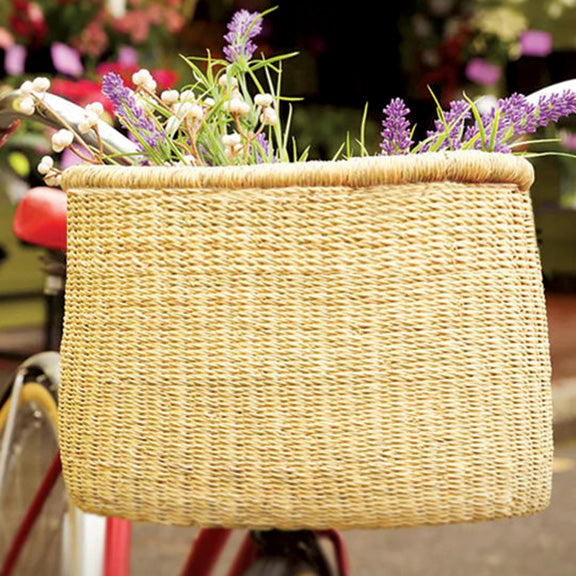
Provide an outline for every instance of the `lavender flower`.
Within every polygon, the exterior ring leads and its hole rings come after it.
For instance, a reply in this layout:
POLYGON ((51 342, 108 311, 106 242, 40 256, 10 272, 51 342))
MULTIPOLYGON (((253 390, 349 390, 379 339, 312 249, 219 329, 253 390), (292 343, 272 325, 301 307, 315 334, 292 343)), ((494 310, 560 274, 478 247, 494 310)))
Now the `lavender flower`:
POLYGON ((382 139, 380 147, 382 151, 382 155, 392 155, 405 154, 409 153, 412 143, 411 136, 410 123, 406 118, 410 111, 400 97, 392 100, 388 106, 384 109, 385 118, 382 123, 383 129, 381 133, 382 139))
POLYGON ((553 94, 547 97, 540 97, 538 104, 538 111, 536 120, 536 124, 541 127, 557 122, 561 117, 565 117, 570 115, 576 113, 576 92, 570 90, 566 90, 561 94, 553 94))
POLYGON ((519 137, 536 132, 538 128, 545 127, 551 123, 556 123, 560 118, 576 113, 576 94, 570 90, 563 93, 540 97, 537 105, 530 103, 527 98, 520 94, 512 94, 509 98, 499 100, 496 108, 485 114, 481 118, 485 133, 484 142, 479 136, 479 125, 470 126, 464 136, 464 142, 473 142, 473 147, 477 149, 488 149, 495 152, 509 153, 512 149, 510 143, 519 137))
POLYGON ((482 150, 488 150, 503 153, 510 153, 512 150, 510 142, 523 135, 536 132, 538 126, 536 122, 537 107, 528 101, 526 97, 520 94, 513 94, 508 98, 498 100, 497 106, 481 116, 481 123, 484 130, 484 140, 482 140, 480 126, 476 123, 468 127, 464 135, 464 143, 470 143, 472 148, 482 150))
POLYGON ((148 117, 140 103, 137 100, 134 92, 129 88, 125 86, 122 77, 112 71, 103 77, 102 88, 103 94, 112 102, 116 116, 122 125, 127 128, 130 134, 139 134, 149 147, 153 149, 165 140, 165 135, 159 132, 156 124, 152 119, 148 117))
MULTIPOLYGON (((271 148, 270 143, 263 131, 254 138, 254 143, 251 147, 251 151, 253 151, 256 163, 259 164, 265 162, 265 158, 266 159, 270 157, 271 148)), ((276 157, 273 157, 272 162, 276 161, 276 157)))
MULTIPOLYGON (((534 133, 537 129, 536 117, 537 107, 533 104, 523 95, 515 93, 508 98, 499 100, 498 107, 503 123, 511 127, 513 136, 519 136, 528 133, 534 133)), ((495 116, 495 113, 490 116, 495 116)))
POLYGON ((434 121, 435 130, 427 132, 427 140, 417 152, 423 152, 428 151, 435 146, 435 150, 440 150, 444 149, 457 150, 462 148, 462 135, 465 127, 465 123, 471 118, 471 113, 470 104, 463 100, 458 100, 450 102, 450 109, 444 113, 444 119, 438 119, 434 121))
MULTIPOLYGON (((457 100, 450 103, 448 110, 442 113, 442 117, 435 120, 434 129, 428 132, 425 140, 414 147, 412 151, 418 153, 443 150, 477 149, 491 152, 508 153, 513 152, 512 143, 520 137, 535 132, 540 128, 556 122, 561 118, 576 113, 576 92, 567 90, 560 94, 541 97, 536 105, 523 95, 516 93, 505 99, 500 99, 494 107, 487 112, 482 113, 469 101, 457 100)), ((410 124, 406 117, 409 111, 402 99, 393 99, 384 110, 386 117, 383 122, 382 141, 380 146, 384 155, 401 154, 409 153, 412 144, 410 132, 410 124)))
POLYGON ((258 47, 251 40, 261 33, 262 27, 261 15, 258 11, 252 13, 244 9, 236 12, 227 27, 229 31, 223 38, 229 44, 223 50, 227 60, 232 63, 237 61, 241 58, 249 61, 258 47))
MULTIPOLYGON (((510 153, 512 150, 507 141, 513 137, 521 135, 519 127, 504 114, 502 108, 502 100, 500 100, 498 106, 488 112, 481 115, 480 120, 483 130, 480 130, 480 124, 476 121, 468 127, 464 134, 464 147, 479 150, 488 150, 501 153, 510 153), (499 110, 498 121, 496 112, 497 108, 499 110)), ((509 111, 514 115, 518 114, 518 110, 511 106, 509 111)))

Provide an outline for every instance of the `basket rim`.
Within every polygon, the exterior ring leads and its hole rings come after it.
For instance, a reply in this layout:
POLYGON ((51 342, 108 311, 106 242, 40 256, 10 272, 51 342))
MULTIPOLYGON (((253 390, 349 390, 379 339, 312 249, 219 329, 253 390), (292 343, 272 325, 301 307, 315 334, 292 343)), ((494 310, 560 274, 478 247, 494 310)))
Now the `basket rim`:
POLYGON ((377 156, 334 161, 318 161, 215 167, 81 165, 68 168, 63 173, 62 186, 65 191, 80 188, 147 189, 156 188, 198 188, 207 189, 222 188, 233 189, 290 187, 305 186, 310 188, 341 187, 357 188, 381 185, 434 182, 502 183, 516 185, 520 191, 528 192, 534 180, 534 167, 526 159, 509 154, 478 151, 450 151, 446 152, 432 152, 415 155, 377 156))

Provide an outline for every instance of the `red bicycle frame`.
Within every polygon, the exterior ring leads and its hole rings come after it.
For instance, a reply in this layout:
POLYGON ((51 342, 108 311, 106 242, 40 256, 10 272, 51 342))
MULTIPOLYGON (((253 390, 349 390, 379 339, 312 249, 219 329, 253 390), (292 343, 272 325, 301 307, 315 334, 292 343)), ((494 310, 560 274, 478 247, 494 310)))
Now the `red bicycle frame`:
MULTIPOLYGON (((15 566, 30 533, 61 473, 62 467, 59 452, 54 458, 22 521, 0 569, 0 576, 12 576, 15 566)), ((189 555, 179 576, 210 576, 214 567, 219 560, 232 531, 228 529, 204 529, 199 531, 192 545, 189 555)), ((106 538, 103 576, 130 576, 130 566, 131 522, 116 518, 108 518, 106 525, 106 538)), ((258 549, 248 533, 237 551, 227 576, 242 576, 255 558, 258 549)), ((319 537, 328 539, 332 543, 339 576, 349 576, 349 562, 342 539, 336 531, 328 530, 316 532, 319 537)))

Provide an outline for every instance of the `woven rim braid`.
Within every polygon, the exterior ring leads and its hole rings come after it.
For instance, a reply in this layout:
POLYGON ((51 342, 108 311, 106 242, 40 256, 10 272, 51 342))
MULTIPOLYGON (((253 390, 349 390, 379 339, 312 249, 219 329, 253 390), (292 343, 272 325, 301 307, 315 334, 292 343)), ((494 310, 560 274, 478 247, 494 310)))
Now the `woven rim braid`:
POLYGON ((63 174, 68 197, 68 269, 65 332, 62 353, 61 446, 66 484, 76 505, 87 511, 137 520, 187 525, 262 528, 378 528, 473 521, 532 514, 548 505, 552 451, 549 354, 543 290, 529 192, 534 172, 526 160, 495 154, 455 152, 403 157, 226 168, 74 167, 63 174))

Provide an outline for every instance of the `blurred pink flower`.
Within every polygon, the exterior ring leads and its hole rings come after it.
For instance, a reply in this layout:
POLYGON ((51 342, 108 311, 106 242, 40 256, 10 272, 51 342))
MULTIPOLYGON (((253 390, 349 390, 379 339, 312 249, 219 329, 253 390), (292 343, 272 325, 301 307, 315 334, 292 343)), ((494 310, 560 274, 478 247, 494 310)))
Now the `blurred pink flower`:
POLYGON ((84 69, 79 52, 75 49, 65 44, 58 42, 54 42, 50 48, 52 60, 54 66, 57 72, 74 77, 82 76, 84 69))
POLYGON ((562 130, 559 134, 561 142, 565 148, 571 151, 576 150, 576 133, 566 130, 562 130))
POLYGON ((502 71, 501 67, 497 64, 493 64, 481 58, 473 58, 468 63, 465 70, 466 77, 470 80, 478 84, 486 86, 493 86, 497 84, 501 77, 502 71))
POLYGON ((4 49, 4 50, 8 48, 14 44, 14 40, 12 36, 9 31, 5 28, 0 28, 0 49, 4 49))
POLYGON ((6 49, 4 61, 4 67, 7 74, 15 76, 23 75, 25 68, 25 63, 27 51, 25 46, 14 44, 6 49))
POLYGON ((138 61, 138 54, 135 48, 131 46, 126 45, 119 48, 118 57, 118 64, 125 66, 136 66, 138 61))
POLYGON ((149 33, 150 20, 147 13, 143 11, 135 10, 125 14, 122 18, 116 19, 113 22, 113 27, 120 32, 128 34, 133 42, 140 44, 147 40, 149 33))
POLYGON ((73 42, 75 48, 76 48, 83 54, 98 57, 105 51, 108 46, 108 35, 100 19, 96 19, 86 26, 79 36, 73 42))
POLYGON ((529 29, 524 31, 520 39, 522 55, 528 56, 547 57, 552 51, 553 40, 552 36, 549 32, 529 29))
POLYGON ((163 19, 163 10, 158 4, 153 4, 148 7, 147 12, 148 17, 150 22, 154 24, 160 24, 163 19))
POLYGON ((31 22, 36 23, 44 23, 44 13, 41 7, 36 3, 33 2, 29 4, 28 12, 28 16, 31 22))
POLYGON ((184 18, 181 14, 174 10, 166 11, 164 15, 165 21, 165 25, 169 32, 174 33, 178 33, 183 27, 185 22, 184 18))

